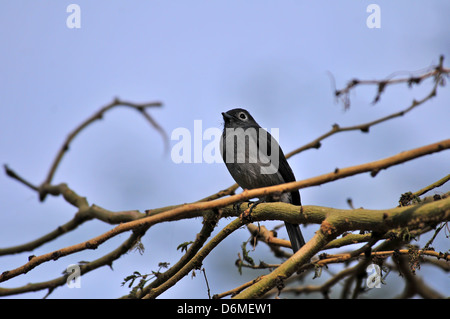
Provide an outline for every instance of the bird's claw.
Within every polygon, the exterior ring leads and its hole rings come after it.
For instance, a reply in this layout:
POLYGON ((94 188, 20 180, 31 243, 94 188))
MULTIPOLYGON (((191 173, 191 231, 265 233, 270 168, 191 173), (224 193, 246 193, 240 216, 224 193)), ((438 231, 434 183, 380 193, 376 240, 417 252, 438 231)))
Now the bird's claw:
POLYGON ((265 201, 261 200, 257 200, 259 201, 251 202, 250 201, 249 206, 240 216, 241 219, 244 220, 251 222, 253 221, 253 218, 251 216, 252 213, 254 208, 259 204, 265 201))

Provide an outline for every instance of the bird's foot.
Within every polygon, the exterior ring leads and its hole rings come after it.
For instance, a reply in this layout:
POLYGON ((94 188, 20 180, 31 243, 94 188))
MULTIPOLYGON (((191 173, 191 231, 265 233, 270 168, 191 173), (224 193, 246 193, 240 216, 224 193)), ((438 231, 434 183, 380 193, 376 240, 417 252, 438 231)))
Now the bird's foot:
POLYGON ((265 202, 264 200, 256 200, 258 201, 250 202, 249 201, 249 206, 240 216, 241 219, 251 222, 253 221, 253 218, 251 217, 254 207, 255 209, 258 204, 265 202))

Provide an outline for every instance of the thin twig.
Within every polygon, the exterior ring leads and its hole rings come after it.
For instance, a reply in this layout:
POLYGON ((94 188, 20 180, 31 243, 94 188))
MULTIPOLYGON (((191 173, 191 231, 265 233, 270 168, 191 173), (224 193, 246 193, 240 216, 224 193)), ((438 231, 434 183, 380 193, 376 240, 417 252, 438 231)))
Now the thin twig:
POLYGON ((433 189, 441 186, 450 180, 450 174, 443 178, 420 190, 412 194, 414 196, 420 196, 428 192, 433 189))
POLYGON ((65 153, 68 151, 70 144, 77 135, 84 129, 92 123, 103 118, 105 113, 115 107, 120 106, 124 106, 133 108, 139 111, 161 134, 161 131, 167 146, 167 136, 162 129, 145 111, 146 108, 151 107, 159 107, 163 104, 159 102, 144 103, 140 104, 121 100, 117 98, 100 109, 74 129, 67 137, 55 157, 46 178, 40 187, 40 200, 43 201, 48 193, 45 190, 45 186, 50 184, 59 165, 65 153))
MULTIPOLYGON (((113 262, 129 251, 134 245, 138 239, 142 236, 144 232, 136 232, 138 231, 132 233, 128 239, 111 252, 88 263, 80 264, 80 276, 106 265, 112 267, 113 262)), ((48 289, 50 294, 57 286, 62 286, 66 284, 68 275, 66 274, 62 276, 48 281, 35 283, 29 283, 24 286, 13 288, 0 288, 0 296, 15 295, 27 292, 38 291, 45 289, 48 289)))
POLYGON ((390 84, 405 83, 419 83, 423 80, 434 76, 434 84, 429 94, 420 100, 413 100, 409 106, 403 110, 391 114, 369 122, 353 126, 341 127, 337 124, 334 124, 330 130, 308 143, 286 154, 286 159, 303 151, 314 148, 319 149, 321 146, 321 141, 337 133, 349 131, 360 131, 364 133, 369 132, 370 127, 404 115, 416 108, 418 106, 426 102, 437 94, 437 87, 441 84, 442 76, 450 74, 450 68, 443 68, 443 57, 441 57, 438 65, 431 71, 425 73, 420 76, 397 79, 385 80, 359 80, 355 79, 349 82, 345 88, 340 90, 335 90, 336 97, 344 96, 344 104, 347 109, 349 105, 349 99, 348 97, 349 91, 358 85, 379 85, 378 93, 375 100, 378 101, 381 93, 383 92, 385 87, 390 84))
POLYGON ((208 299, 211 299, 210 290, 209 284, 207 279, 206 272, 205 268, 204 267, 200 270, 202 270, 206 284, 207 287, 208 299))
POLYGON ((408 298, 412 297, 417 294, 424 298, 431 299, 441 299, 445 297, 438 292, 431 288, 419 277, 413 274, 406 258, 406 256, 394 256, 397 262, 396 264, 398 268, 399 272, 405 279, 405 285, 404 292, 396 298, 408 298))
POLYGON ((260 280, 260 279, 264 277, 265 276, 259 276, 251 281, 247 282, 242 285, 225 292, 213 295, 212 299, 219 299, 223 298, 227 296, 233 296, 260 280))
POLYGON ((436 85, 440 84, 443 75, 447 75, 450 73, 450 69, 443 66, 444 58, 441 54, 438 65, 434 66, 431 70, 426 72, 421 75, 416 76, 412 76, 396 79, 392 79, 391 77, 381 80, 364 80, 354 79, 348 82, 345 88, 339 90, 335 89, 334 94, 336 98, 342 98, 344 105, 345 109, 348 109, 350 105, 349 92, 357 86, 362 85, 377 85, 377 93, 372 103, 377 103, 380 99, 381 95, 385 90, 385 88, 389 85, 405 83, 410 87, 414 84, 419 84, 425 79, 434 77, 435 83, 436 85))
POLYGON ((6 175, 16 180, 30 188, 35 191, 39 191, 39 187, 34 185, 23 178, 5 164, 4 167, 6 175))

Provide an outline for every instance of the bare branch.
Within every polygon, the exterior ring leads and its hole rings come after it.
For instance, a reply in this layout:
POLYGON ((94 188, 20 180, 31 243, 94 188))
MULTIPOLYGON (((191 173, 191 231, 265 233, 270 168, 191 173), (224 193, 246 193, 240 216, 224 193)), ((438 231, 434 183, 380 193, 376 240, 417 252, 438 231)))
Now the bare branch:
MULTIPOLYGON (((27 272, 44 263, 88 249, 93 249, 121 233, 131 231, 130 237, 116 249, 96 260, 79 265, 82 274, 105 265, 110 265, 135 245, 151 226, 164 222, 199 217, 203 217, 202 228, 181 259, 173 266, 157 276, 148 285, 146 280, 124 298, 155 298, 176 284, 190 272, 201 268, 203 260, 230 234, 245 224, 252 235, 251 240, 255 246, 258 239, 267 243, 276 257, 287 259, 282 264, 260 262, 257 267, 245 257, 242 261, 244 267, 272 269, 270 273, 214 297, 219 298, 230 295, 238 298, 261 297, 273 292, 279 294, 286 281, 297 280, 312 270, 319 272, 329 264, 357 262, 356 266, 348 268, 336 274, 324 284, 283 290, 298 293, 317 291, 327 297, 329 291, 336 283, 344 281, 343 296, 358 297, 365 289, 362 283, 368 263, 374 262, 382 265, 389 256, 397 265, 386 265, 391 269, 397 269, 407 281, 402 297, 410 297, 417 294, 426 298, 442 298, 440 294, 415 275, 415 268, 425 261, 438 265, 438 261, 445 262, 443 269, 447 269, 450 254, 434 251, 431 245, 441 230, 447 228, 450 217, 450 198, 447 194, 421 199, 420 196, 450 180, 450 175, 414 193, 407 193, 399 207, 380 210, 354 209, 338 209, 315 206, 303 206, 300 212, 299 207, 283 203, 267 203, 259 205, 250 213, 244 203, 238 211, 232 204, 271 194, 278 194, 308 187, 321 185, 351 176, 369 172, 374 178, 381 170, 450 148, 450 139, 413 149, 376 161, 344 168, 337 168, 332 172, 303 180, 264 188, 247 190, 235 195, 236 184, 193 203, 155 208, 142 213, 134 210, 115 212, 90 203, 64 183, 53 185, 52 181, 56 171, 74 138, 89 125, 102 118, 107 111, 119 106, 135 109, 163 136, 166 152, 168 148, 168 137, 165 131, 147 112, 148 108, 162 106, 159 102, 141 104, 114 99, 76 127, 66 138, 56 155, 42 184, 35 186, 4 164, 6 174, 39 194, 41 202, 47 195, 60 196, 77 210, 73 218, 63 225, 33 241, 16 246, 0 249, 0 256, 32 250, 76 228, 85 222, 94 219, 116 226, 105 233, 78 244, 63 248, 38 256, 31 255, 26 264, 0 274, 0 283, 27 272), (296 223, 308 223, 320 225, 319 231, 296 253, 291 255, 280 248, 290 246, 289 241, 277 238, 275 233, 260 225, 252 225, 252 221, 280 220, 296 223), (434 235, 422 249, 411 245, 407 249, 403 249, 414 237, 434 230, 434 235), (316 254, 323 250, 350 245, 363 242, 362 247, 338 254, 316 254), (238 216, 215 236, 209 239, 218 219, 238 216), (382 241, 377 247, 373 247, 378 241, 382 241), (303 272, 298 276, 292 276, 297 272, 303 272), (361 231, 352 235, 351 231, 361 231)), ((433 86, 430 92, 420 100, 414 100, 403 110, 363 124, 345 127, 334 124, 330 131, 286 155, 289 157, 311 148, 319 148, 323 140, 335 134, 346 131, 359 131, 367 133, 371 127, 406 114, 436 96, 438 88, 450 74, 450 69, 444 67, 442 56, 438 65, 407 77, 390 76, 382 80, 351 80, 343 90, 335 90, 335 98, 342 99, 346 108, 350 105, 349 92, 359 85, 375 85, 377 90, 373 103, 377 103, 388 86, 402 83, 411 86, 433 78, 433 86)), ((66 284, 67 273, 60 277, 44 282, 30 284, 15 288, 0 288, 0 296, 47 289, 49 295, 55 288, 66 284)), ((204 272, 208 292, 210 297, 209 284, 204 272)))
POLYGON ((450 174, 443 178, 414 193, 413 192, 413 196, 420 196, 426 193, 435 188, 439 187, 443 185, 450 180, 450 174))
MULTIPOLYGON (((380 118, 369 122, 353 126, 341 127, 337 124, 334 124, 330 130, 312 141, 288 153, 285 158, 288 158, 303 151, 313 148, 317 149, 321 147, 321 141, 337 133, 349 131, 360 131, 364 133, 369 132, 370 127, 374 126, 392 119, 403 116, 422 104, 426 102, 437 94, 437 87, 441 84, 443 75, 450 75, 450 69, 444 68, 442 64, 443 62, 443 58, 441 58, 440 64, 433 69, 433 71, 428 72, 416 78, 418 82, 430 77, 434 77, 434 84, 428 95, 419 100, 413 100, 409 106, 402 110, 380 118)), ((377 84, 379 87, 379 91, 376 100, 378 100, 380 95, 383 91, 385 86, 389 84, 400 83, 410 83, 413 78, 402 78, 402 79, 378 81, 380 80, 367 81, 353 80, 348 84, 346 88, 336 92, 336 96, 346 95, 344 103, 348 108, 349 104, 348 92, 358 84, 377 84), (381 86, 383 89, 380 90, 381 86)))
MULTIPOLYGON (((145 232, 139 232, 137 231, 132 233, 128 239, 115 249, 109 253, 93 261, 86 263, 80 265, 80 276, 91 271, 106 265, 112 267, 112 263, 130 250, 134 246, 136 242, 145 232)), ((67 282, 68 275, 66 274, 55 279, 44 282, 34 283, 30 283, 24 286, 15 288, 0 288, 0 296, 14 295, 27 292, 43 290, 44 289, 48 289, 50 294, 56 287, 65 285, 67 282)))
MULTIPOLYGON (((418 205, 410 207, 398 207, 390 210, 386 210, 364 216, 360 210, 349 210, 345 213, 335 213, 327 211, 319 229, 310 241, 309 240, 306 244, 279 267, 256 283, 240 293, 235 297, 244 299, 260 297, 279 283, 289 277, 303 265, 305 264, 329 242, 340 234, 346 231, 360 229, 368 229, 364 225, 371 224, 371 229, 382 232, 388 229, 394 229, 400 227, 407 227, 412 229, 416 227, 423 227, 424 223, 443 220, 450 220, 450 198, 435 202, 418 205), (433 214, 438 212, 431 208, 431 204, 437 205, 434 207, 439 210, 440 218, 433 214)), ((355 253, 351 253, 348 258, 355 257, 355 253)))
POLYGON ((406 278, 405 283, 406 283, 404 291, 401 295, 397 296, 397 298, 408 298, 412 297, 417 294, 424 298, 431 299, 442 299, 444 296, 437 292, 433 289, 428 286, 422 279, 412 273, 405 256, 395 256, 397 263, 398 268, 400 273, 406 278))
POLYGON ((153 107, 159 107, 163 104, 159 102, 152 102, 139 104, 121 100, 117 98, 110 103, 106 105, 96 112, 90 117, 84 121, 71 132, 64 141, 55 158, 48 173, 46 178, 39 188, 40 196, 40 200, 43 201, 48 193, 45 188, 50 184, 52 180, 57 168, 61 161, 64 155, 68 150, 71 142, 80 132, 92 123, 103 118, 104 114, 115 107, 120 106, 126 106, 135 109, 145 116, 145 118, 163 135, 165 144, 167 145, 167 135, 164 131, 150 116, 145 110, 146 108, 153 107))
POLYGON ((340 90, 335 90, 334 95, 335 93, 336 98, 340 98, 344 104, 345 109, 348 109, 350 105, 349 92, 357 86, 362 85, 377 85, 377 93, 372 103, 377 103, 380 99, 381 95, 385 90, 385 88, 389 85, 405 83, 410 87, 414 84, 418 84, 429 78, 434 78, 435 84, 431 93, 430 94, 435 97, 437 86, 442 84, 443 78, 444 75, 448 76, 450 73, 450 68, 445 68, 443 65, 444 60, 444 56, 441 55, 439 59, 439 63, 430 70, 420 75, 416 76, 412 76, 402 78, 394 79, 389 77, 383 80, 364 80, 354 79, 349 82, 346 87, 340 90))
MULTIPOLYGON (((36 257, 23 266, 13 270, 7 271, 0 275, 0 282, 7 280, 16 276, 27 272, 42 263, 87 249, 94 249, 109 239, 121 233, 141 227, 150 227, 155 224, 161 222, 202 216, 203 211, 227 206, 236 202, 241 202, 253 198, 266 196, 267 194, 282 193, 306 187, 319 185, 342 178, 366 172, 370 172, 373 177, 382 169, 405 162, 406 161, 450 148, 450 140, 443 141, 400 153, 391 157, 369 163, 336 170, 333 172, 316 177, 301 181, 294 182, 263 188, 248 190, 232 196, 211 201, 186 204, 161 213, 125 223, 119 225, 105 233, 85 242, 58 250, 53 252, 36 257)), ((285 220, 296 223, 301 222, 298 218, 304 218, 298 214, 289 214, 282 210, 281 215, 275 216, 275 210, 273 215, 269 214, 266 218, 271 219, 285 220)), ((362 228, 361 216, 355 216, 355 222, 362 228)), ((373 230, 373 225, 369 224, 367 227, 373 230)), ((279 205, 283 203, 276 203, 279 205)))

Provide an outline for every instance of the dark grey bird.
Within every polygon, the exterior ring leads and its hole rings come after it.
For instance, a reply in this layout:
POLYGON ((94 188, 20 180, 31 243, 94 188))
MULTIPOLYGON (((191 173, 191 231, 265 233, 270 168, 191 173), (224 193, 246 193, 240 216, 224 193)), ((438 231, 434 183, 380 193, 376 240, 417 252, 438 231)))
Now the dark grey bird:
MULTIPOLYGON (((224 128, 220 144, 220 148, 222 156, 228 170, 233 178, 240 187, 244 189, 250 189, 271 186, 289 182, 295 181, 295 177, 277 141, 265 129, 261 128, 247 110, 239 108, 236 108, 223 113, 222 114, 224 121, 224 128)), ((294 252, 298 251, 305 243, 299 225, 285 222, 286 229, 294 252)), ((276 199, 272 196, 259 200, 268 202, 279 201, 301 206, 300 192, 296 190, 289 193, 284 193, 276 199)))

